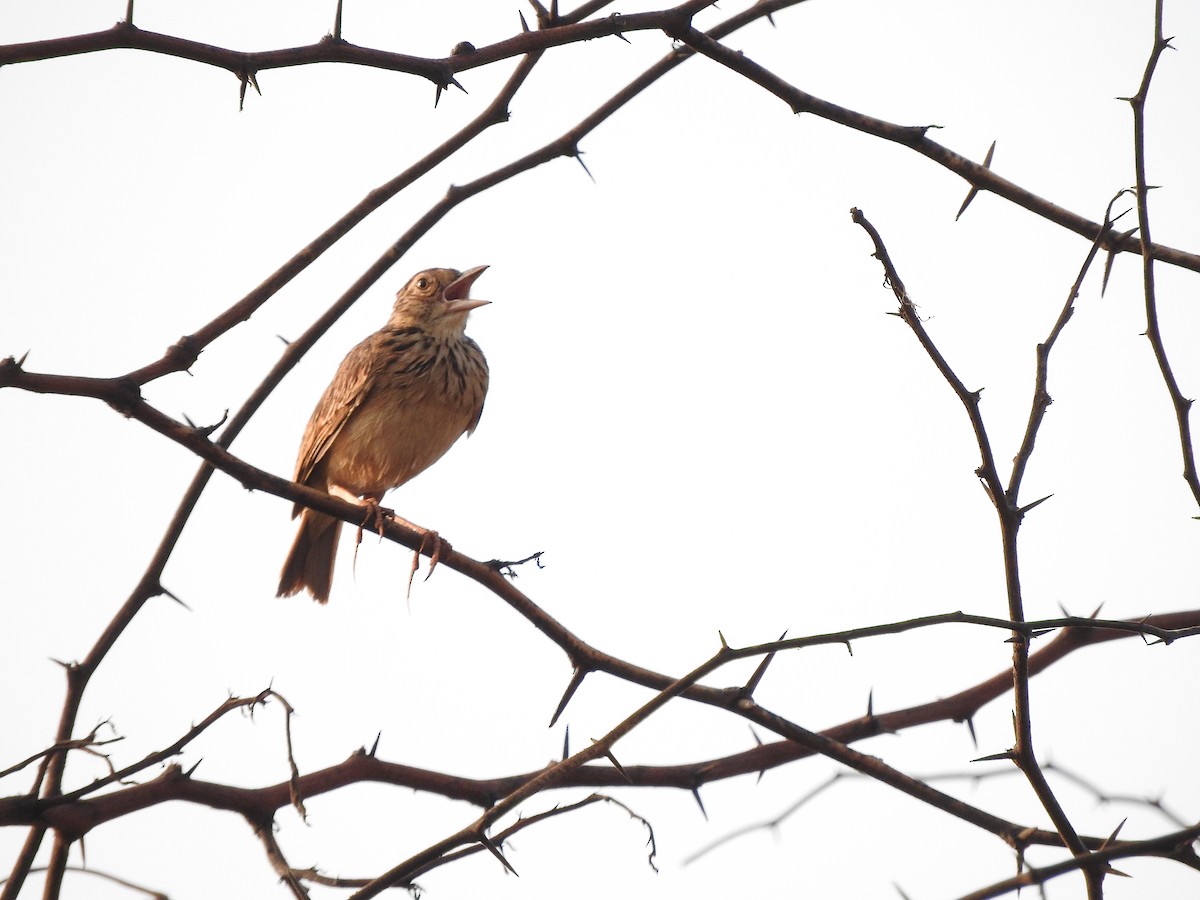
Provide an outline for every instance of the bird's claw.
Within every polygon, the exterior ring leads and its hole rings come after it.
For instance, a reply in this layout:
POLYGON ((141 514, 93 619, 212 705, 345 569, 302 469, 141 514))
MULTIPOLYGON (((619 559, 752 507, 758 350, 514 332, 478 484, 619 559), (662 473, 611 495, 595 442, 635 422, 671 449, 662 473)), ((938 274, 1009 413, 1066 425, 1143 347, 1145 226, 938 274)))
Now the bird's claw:
POLYGON ((361 532, 368 522, 373 520, 374 528, 382 539, 384 535, 384 519, 396 516, 392 509, 382 507, 377 500, 371 497, 364 497, 362 503, 367 508, 367 513, 359 530, 361 536, 361 532))
POLYGON ((423 529, 420 547, 414 553, 407 584, 406 597, 410 598, 413 581, 419 568, 421 555, 425 553, 428 544, 432 541, 432 549, 429 553, 430 563, 424 581, 428 581, 441 559, 443 550, 448 552, 452 550, 450 543, 446 541, 435 531, 423 529))

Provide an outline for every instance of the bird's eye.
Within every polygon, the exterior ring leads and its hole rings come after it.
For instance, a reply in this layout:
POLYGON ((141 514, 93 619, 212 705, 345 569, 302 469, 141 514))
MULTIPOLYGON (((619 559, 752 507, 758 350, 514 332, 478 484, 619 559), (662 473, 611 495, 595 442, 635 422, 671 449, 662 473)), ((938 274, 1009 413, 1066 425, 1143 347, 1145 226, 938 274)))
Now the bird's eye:
POLYGON ((429 286, 429 279, 423 276, 417 280, 416 285, 419 290, 426 290, 429 286))

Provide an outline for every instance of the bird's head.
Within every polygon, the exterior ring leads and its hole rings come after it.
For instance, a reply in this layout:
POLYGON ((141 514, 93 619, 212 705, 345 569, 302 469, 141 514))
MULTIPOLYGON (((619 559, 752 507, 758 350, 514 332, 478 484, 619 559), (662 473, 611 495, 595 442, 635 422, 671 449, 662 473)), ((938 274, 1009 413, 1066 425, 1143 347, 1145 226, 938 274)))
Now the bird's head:
POLYGON ((424 270, 413 276, 397 295, 392 316, 392 325, 417 325, 429 331, 451 335, 463 333, 468 313, 472 310, 491 302, 486 300, 469 298, 470 287, 488 267, 478 266, 462 272, 454 269, 442 268, 424 270))

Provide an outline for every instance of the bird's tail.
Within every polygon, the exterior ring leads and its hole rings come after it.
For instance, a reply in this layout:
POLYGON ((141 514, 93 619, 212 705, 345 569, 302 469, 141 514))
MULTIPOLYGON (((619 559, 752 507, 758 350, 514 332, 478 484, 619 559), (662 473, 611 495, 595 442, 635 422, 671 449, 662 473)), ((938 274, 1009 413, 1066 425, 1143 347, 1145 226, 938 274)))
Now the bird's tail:
POLYGON ((317 602, 326 603, 330 593, 338 541, 342 524, 340 520, 306 508, 302 514, 300 526, 295 540, 282 569, 277 596, 284 597, 295 595, 306 588, 317 602))

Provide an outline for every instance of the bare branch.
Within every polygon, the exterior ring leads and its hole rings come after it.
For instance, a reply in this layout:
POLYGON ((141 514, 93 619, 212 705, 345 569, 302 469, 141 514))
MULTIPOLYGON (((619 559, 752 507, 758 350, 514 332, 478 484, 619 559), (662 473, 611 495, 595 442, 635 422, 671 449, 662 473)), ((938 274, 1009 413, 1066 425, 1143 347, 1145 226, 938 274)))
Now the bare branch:
MULTIPOLYGON (((902 126, 864 115, 813 96, 787 83, 748 58, 689 26, 669 34, 699 52, 751 80, 787 103, 794 113, 807 112, 867 134, 906 146, 962 177, 979 191, 989 191, 1043 218, 1090 240, 1100 231, 1101 226, 1040 197, 927 137, 927 131, 933 126, 902 126)), ((1154 259, 1200 273, 1200 255, 1152 243, 1146 239, 1147 254, 1154 259)), ((1141 243, 1129 237, 1108 233, 1101 245, 1110 250, 1134 253, 1141 253, 1141 243)))
POLYGON ((1129 100, 1133 113, 1133 128, 1137 206, 1142 262, 1144 299, 1147 323, 1146 332, 1175 412, 1183 462, 1183 476, 1196 502, 1200 505, 1200 484, 1191 432, 1190 411, 1193 401, 1184 397, 1170 363, 1160 329, 1154 275, 1155 256, 1151 239, 1148 206, 1148 195, 1151 188, 1146 181, 1145 106, 1154 73, 1162 54, 1170 45, 1162 30, 1163 1, 1156 0, 1153 45, 1137 93, 1129 100))

